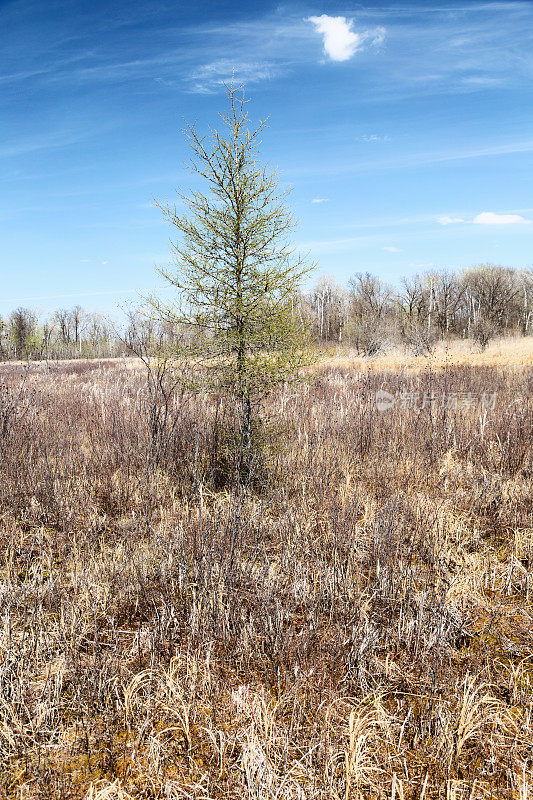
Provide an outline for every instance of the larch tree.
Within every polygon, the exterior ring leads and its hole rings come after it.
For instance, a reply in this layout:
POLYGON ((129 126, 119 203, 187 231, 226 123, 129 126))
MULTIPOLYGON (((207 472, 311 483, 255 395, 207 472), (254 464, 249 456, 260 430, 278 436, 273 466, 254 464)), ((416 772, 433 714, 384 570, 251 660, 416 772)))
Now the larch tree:
POLYGON ((273 388, 293 379, 299 368, 310 362, 309 335, 299 310, 299 289, 302 280, 313 267, 294 251, 288 239, 295 222, 284 204, 285 192, 280 190, 277 175, 268 171, 258 158, 258 147, 265 122, 250 130, 244 89, 227 86, 228 110, 220 116, 224 126, 201 136, 194 125, 187 125, 186 134, 193 156, 190 167, 203 184, 203 190, 179 195, 186 213, 180 214, 174 204, 164 203, 157 204, 178 234, 178 240, 172 244, 174 264, 158 271, 177 291, 175 301, 167 302, 157 297, 150 298, 151 313, 180 333, 173 344, 175 363, 193 365, 194 387, 223 394, 233 401, 238 411, 242 457, 246 459, 250 449, 252 432, 262 401, 273 388))

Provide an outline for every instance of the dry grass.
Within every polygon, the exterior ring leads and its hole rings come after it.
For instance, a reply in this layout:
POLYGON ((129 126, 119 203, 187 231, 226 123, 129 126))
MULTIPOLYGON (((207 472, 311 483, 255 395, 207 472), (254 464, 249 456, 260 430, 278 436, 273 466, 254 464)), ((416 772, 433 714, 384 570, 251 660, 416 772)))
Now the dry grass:
POLYGON ((491 341, 484 351, 467 339, 438 343, 430 355, 413 355, 407 350, 400 348, 394 349, 384 354, 380 354, 370 359, 356 354, 345 348, 341 348, 327 356, 324 363, 331 368, 350 368, 362 371, 382 372, 415 372, 429 369, 440 370, 453 366, 467 366, 476 367, 481 366, 506 368, 523 367, 533 367, 533 337, 515 337, 491 341))
POLYGON ((322 800, 533 798, 533 540, 531 359, 505 342, 479 356, 460 353, 411 372, 375 358, 366 372, 350 360, 322 364, 308 385, 271 399, 269 410, 280 432, 274 446, 264 451, 260 485, 254 493, 213 489, 216 407, 204 397, 174 399, 171 406, 172 434, 159 446, 171 428, 154 430, 143 372, 116 363, 63 365, 56 372, 3 370, 0 380, 0 506, 3 561, 0 577, 0 797, 104 800, 210 798, 322 800), (438 402, 414 408, 399 402, 380 414, 374 396, 379 389, 436 396, 490 394, 491 406, 468 403, 443 408, 438 402))

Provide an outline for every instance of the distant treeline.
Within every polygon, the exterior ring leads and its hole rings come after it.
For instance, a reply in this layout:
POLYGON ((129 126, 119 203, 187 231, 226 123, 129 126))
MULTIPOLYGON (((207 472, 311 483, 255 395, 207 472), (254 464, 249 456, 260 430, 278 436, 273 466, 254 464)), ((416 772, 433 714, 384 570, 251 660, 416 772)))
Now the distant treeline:
MULTIPOLYGON (((529 335, 533 332, 533 269, 518 270, 497 265, 483 264, 461 271, 431 271, 401 280, 400 288, 394 288, 368 272, 355 274, 344 288, 328 277, 321 278, 312 290, 295 298, 295 312, 310 325, 317 343, 343 343, 354 347, 360 354, 372 355, 394 344, 404 344, 414 352, 428 352, 437 340, 449 338, 471 338, 483 348, 493 337, 510 334, 529 335)), ((155 324, 136 314, 130 315, 120 331, 99 314, 87 312, 78 305, 71 309, 60 309, 42 321, 32 309, 20 307, 4 318, 0 316, 0 360, 47 360, 81 358, 109 358, 133 352, 162 337, 168 341, 180 335, 178 330, 156 330, 155 324)))
POLYGON ((301 304, 313 325, 317 340, 324 342, 344 342, 353 346, 362 354, 371 355, 391 344, 403 343, 415 352, 428 351, 436 341, 448 338, 471 338, 483 347, 495 336, 514 334, 529 335, 533 330, 533 269, 517 270, 497 265, 483 264, 460 271, 433 271, 403 279, 399 288, 393 288, 370 273, 358 273, 348 282, 348 288, 341 288, 331 279, 323 278, 301 304))
POLYGON ((124 351, 124 347, 112 325, 102 315, 87 312, 78 305, 71 309, 60 309, 43 320, 39 320, 37 315, 32 309, 19 307, 5 318, 0 317, 0 360, 32 360, 86 358, 103 358, 118 355, 124 351))

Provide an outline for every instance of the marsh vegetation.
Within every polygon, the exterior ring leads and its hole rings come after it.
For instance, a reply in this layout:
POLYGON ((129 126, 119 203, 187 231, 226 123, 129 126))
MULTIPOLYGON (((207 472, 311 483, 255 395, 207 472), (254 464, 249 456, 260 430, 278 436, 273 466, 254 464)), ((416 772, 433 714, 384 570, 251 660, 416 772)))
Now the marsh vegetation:
POLYGON ((513 359, 513 342, 503 363, 490 345, 480 358, 464 352, 397 362, 364 361, 347 352, 313 368, 306 383, 271 392, 263 413, 270 434, 261 449, 253 487, 235 483, 230 412, 213 395, 150 392, 142 365, 128 362, 73 362, 44 369, 3 366, 0 378, 0 505, 3 560, 0 587, 0 786, 7 798, 396 798, 528 798, 532 797, 533 693, 532 367, 530 355, 513 359), (376 406, 376 391, 387 391, 395 401, 381 413, 376 406))

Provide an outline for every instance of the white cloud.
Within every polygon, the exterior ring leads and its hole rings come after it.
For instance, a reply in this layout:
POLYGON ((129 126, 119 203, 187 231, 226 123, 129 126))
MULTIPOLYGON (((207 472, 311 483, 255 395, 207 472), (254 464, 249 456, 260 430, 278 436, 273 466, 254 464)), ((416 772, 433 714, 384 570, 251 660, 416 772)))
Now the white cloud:
POLYGON ((319 198, 313 198, 311 202, 317 204, 326 203, 324 202, 329 202, 329 199, 327 198, 323 198, 317 197, 319 198))
POLYGON ((501 86, 504 82, 503 78, 498 77, 484 76, 478 76, 462 77, 462 83, 470 87, 488 88, 501 86))
POLYGON ((447 225, 461 223, 465 222, 466 221, 461 218, 448 216, 443 216, 438 218, 438 220, 440 224, 445 226, 447 225))
POLYGON ((517 224, 531 224, 533 221, 526 219, 520 215, 516 214, 499 214, 491 212, 484 212, 477 215, 473 220, 473 224, 492 225, 517 224))
POLYGON ((390 141, 390 137, 387 135, 369 134, 371 135, 363 135, 359 137, 359 140, 369 143, 376 142, 386 142, 390 141))
POLYGON ((190 77, 192 91, 197 93, 208 94, 218 91, 233 80, 237 84, 250 84, 265 80, 270 80, 279 74, 279 67, 273 63, 267 62, 243 62, 235 63, 228 59, 219 59, 203 65, 193 72, 190 77))
POLYGON ((385 246, 381 249, 383 250, 392 253, 397 253, 402 252, 402 250, 394 246, 385 246))
POLYGON ((447 225, 464 223, 467 224, 492 225, 521 224, 532 224, 533 220, 529 220, 518 214, 502 214, 491 212, 482 212, 476 216, 471 220, 456 217, 444 216, 437 218, 441 225, 447 225))
POLYGON ((329 58, 335 61, 345 61, 350 59, 360 47, 364 37, 352 31, 353 20, 347 20, 346 17, 334 17, 324 14, 319 17, 315 16, 307 18, 314 25, 317 32, 323 35, 324 39, 324 51, 329 58))

